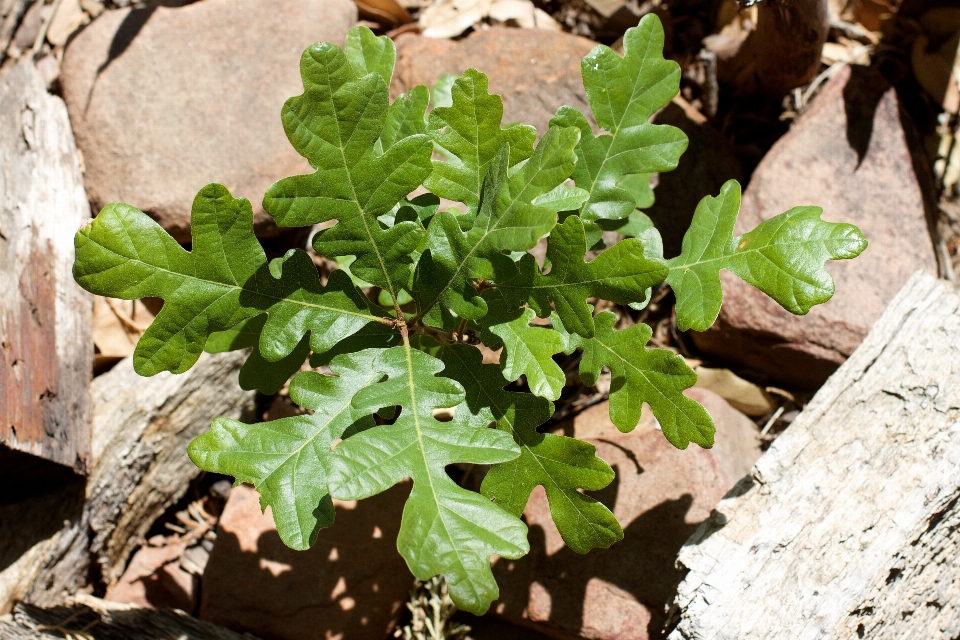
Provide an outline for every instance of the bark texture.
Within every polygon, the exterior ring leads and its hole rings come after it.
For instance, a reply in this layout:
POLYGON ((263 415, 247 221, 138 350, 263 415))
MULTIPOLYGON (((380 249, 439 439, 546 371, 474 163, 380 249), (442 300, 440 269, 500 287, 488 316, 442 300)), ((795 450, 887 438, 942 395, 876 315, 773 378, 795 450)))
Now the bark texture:
POLYGON ((852 638, 891 639, 916 638, 952 640, 960 635, 960 429, 960 297, 951 285, 918 271, 896 297, 854 354, 827 382, 804 411, 755 466, 752 474, 733 489, 681 550, 678 563, 689 570, 675 601, 679 621, 669 640, 852 638))
POLYGON ((0 636, 6 640, 61 640, 65 638, 95 638, 99 640, 129 640, 133 638, 147 638, 154 640, 257 640, 253 635, 238 633, 197 619, 177 610, 155 610, 104 601, 90 596, 80 596, 69 606, 47 610, 27 605, 18 605, 13 614, 0 619, 0 636))
MULTIPOLYGON (((93 380, 91 392, 94 404, 92 470, 86 485, 86 499, 54 534, 39 538, 29 550, 0 574, 0 611, 9 610, 16 598, 44 607, 62 603, 65 594, 71 594, 94 580, 108 586, 120 576, 132 551, 140 544, 153 522, 186 493, 190 481, 200 473, 187 456, 187 443, 209 428, 211 421, 219 415, 241 420, 252 416, 254 392, 241 390, 236 381, 245 351, 213 355, 205 354, 191 370, 181 375, 162 374, 146 379, 134 373, 130 357, 120 362, 111 371, 93 380)), ((23 506, 30 511, 14 530, 23 535, 35 529, 30 522, 45 522, 38 499, 23 506)), ((17 526, 12 517, 8 526, 17 526)))
MULTIPOLYGON (((88 391, 93 355, 91 328, 92 298, 75 283, 70 272, 74 257, 73 237, 77 230, 90 217, 78 156, 65 105, 61 99, 47 93, 42 76, 31 61, 25 61, 0 74, 0 284, 0 443, 10 450, 32 454, 84 473, 88 470, 90 430, 90 404, 88 391)), ((5 460, 18 457, 7 451, 0 469, 0 480, 26 480, 30 462, 5 460)))

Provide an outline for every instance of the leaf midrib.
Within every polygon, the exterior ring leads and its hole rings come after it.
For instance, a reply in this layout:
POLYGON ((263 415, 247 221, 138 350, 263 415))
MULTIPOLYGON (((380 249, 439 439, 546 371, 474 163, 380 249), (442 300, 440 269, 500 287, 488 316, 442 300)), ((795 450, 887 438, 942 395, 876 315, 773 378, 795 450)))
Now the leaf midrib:
MULTIPOLYGON (((344 310, 334 307, 308 303, 286 297, 280 297, 259 291, 248 289, 240 285, 233 285, 210 280, 193 275, 180 273, 144 261, 138 258, 130 258, 100 243, 96 243, 105 250, 127 261, 127 264, 119 264, 95 273, 99 275, 115 269, 122 268, 130 263, 137 263, 156 271, 180 277, 184 279, 207 284, 219 288, 230 290, 242 291, 253 295, 280 302, 285 302, 307 308, 336 312, 342 315, 348 315, 387 325, 391 324, 388 318, 344 310)), ((269 311, 265 309, 258 311, 257 315, 269 311)), ((325 292, 317 295, 323 295, 330 292, 325 292)))
MULTIPOLYGON (((569 495, 568 491, 576 492, 576 488, 563 488, 541 461, 541 458, 532 448, 522 442, 513 426, 513 421, 506 423, 515 442, 532 456, 544 474, 557 488, 581 519, 591 524, 588 518, 583 515, 569 495)), ((501 415, 506 415, 506 411, 501 407, 496 398, 487 391, 487 385, 483 384, 476 376, 473 370, 459 355, 455 348, 452 353, 461 363, 463 370, 467 372, 477 385, 489 402, 488 406, 497 408, 501 415)), ((576 470, 582 467, 558 461, 562 464, 576 470)), ((547 459, 545 455, 541 457, 547 459)))

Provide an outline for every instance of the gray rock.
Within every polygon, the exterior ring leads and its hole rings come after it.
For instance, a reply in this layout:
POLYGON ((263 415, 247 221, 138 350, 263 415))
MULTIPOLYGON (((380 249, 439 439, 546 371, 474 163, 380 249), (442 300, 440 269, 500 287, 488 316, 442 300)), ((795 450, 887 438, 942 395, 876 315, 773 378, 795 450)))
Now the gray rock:
POLYGON ((264 191, 278 178, 311 171, 309 165, 290 145, 281 126, 280 111, 285 99, 303 92, 298 69, 301 51, 318 41, 341 43, 358 15, 350 0, 207 0, 179 8, 155 7, 151 9, 106 11, 74 38, 66 50, 61 79, 73 126, 86 164, 86 188, 95 209, 113 201, 124 201, 145 211, 180 241, 189 241, 189 213, 194 196, 206 183, 219 182, 253 203, 258 234, 275 236, 277 229, 260 205, 264 191))

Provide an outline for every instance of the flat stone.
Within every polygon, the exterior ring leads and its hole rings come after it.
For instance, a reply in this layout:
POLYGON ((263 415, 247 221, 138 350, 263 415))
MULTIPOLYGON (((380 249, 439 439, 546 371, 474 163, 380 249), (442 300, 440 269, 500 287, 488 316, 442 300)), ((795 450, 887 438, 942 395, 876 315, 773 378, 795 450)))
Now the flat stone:
POLYGON ((566 548, 551 518, 544 491, 538 487, 527 506, 524 515, 530 529, 531 554, 517 561, 499 560, 494 568, 502 594, 491 610, 513 623, 524 624, 556 638, 582 637, 600 640, 645 640, 658 637, 665 620, 665 609, 684 573, 673 566, 679 549, 700 523, 709 516, 713 507, 750 469, 761 453, 755 424, 710 391, 693 388, 685 393, 705 405, 717 424, 716 446, 708 451, 694 445, 684 451, 676 450, 658 431, 648 409, 636 430, 622 435, 610 421, 606 402, 586 410, 564 431, 594 444, 599 455, 614 468, 618 476, 606 490, 590 493, 612 509, 625 532, 624 540, 605 550, 593 550, 583 557, 566 548))
POLYGON ((219 523, 216 542, 203 575, 200 618, 223 626, 278 640, 313 640, 317 638, 340 638, 344 640, 383 640, 390 622, 406 601, 413 578, 395 546, 402 510, 410 484, 406 484, 360 502, 333 501, 337 509, 335 525, 322 531, 316 544, 308 551, 295 551, 285 546, 277 533, 269 507, 265 514, 260 511, 259 494, 248 484, 233 488, 219 523))
POLYGON ((721 274, 725 300, 717 323, 705 333, 689 332, 698 348, 706 355, 728 363, 758 379, 801 388, 817 388, 854 351, 887 304, 918 268, 936 274, 937 264, 927 224, 927 202, 933 202, 929 175, 912 153, 911 132, 903 129, 895 91, 877 74, 864 66, 847 66, 836 74, 784 137, 775 144, 758 166, 744 195, 735 233, 744 233, 764 221, 795 206, 816 205, 824 207, 823 220, 858 224, 870 246, 855 260, 830 262, 827 266, 836 283, 836 293, 829 302, 815 307, 807 316, 793 316, 773 301, 726 271, 721 274))
POLYGON ((260 206, 263 194, 272 183, 282 177, 310 172, 309 164, 288 144, 279 115, 285 99, 303 92, 298 69, 301 52, 319 40, 342 44, 358 13, 350 0, 206 0, 178 8, 160 7, 104 12, 70 42, 65 54, 61 82, 86 169, 85 184, 95 209, 120 200, 144 210, 180 241, 189 241, 189 214, 195 194, 207 183, 222 182, 235 196, 248 198, 254 206, 256 228, 260 235, 274 235, 279 231, 260 206))
POLYGON ((491 93, 501 94, 504 102, 504 122, 520 122, 532 125, 542 134, 558 108, 563 105, 570 105, 590 114, 581 78, 580 61, 597 43, 587 39, 569 34, 536 29, 492 28, 475 32, 461 41, 405 35, 396 40, 398 58, 392 85, 392 94, 397 95, 422 83, 431 88, 445 73, 462 74, 467 68, 475 68, 489 76, 491 93))

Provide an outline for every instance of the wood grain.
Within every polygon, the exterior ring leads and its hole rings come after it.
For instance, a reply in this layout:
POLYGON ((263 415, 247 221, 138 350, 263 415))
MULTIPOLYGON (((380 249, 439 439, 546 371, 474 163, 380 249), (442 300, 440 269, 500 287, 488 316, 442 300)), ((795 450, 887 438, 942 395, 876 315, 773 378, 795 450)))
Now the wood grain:
POLYGON ((675 606, 679 621, 669 640, 885 638, 955 639, 960 633, 960 437, 960 298, 952 285, 919 271, 903 288, 854 354, 827 382, 804 411, 756 464, 751 475, 736 486, 683 548, 677 562, 690 570, 679 588, 675 606))

